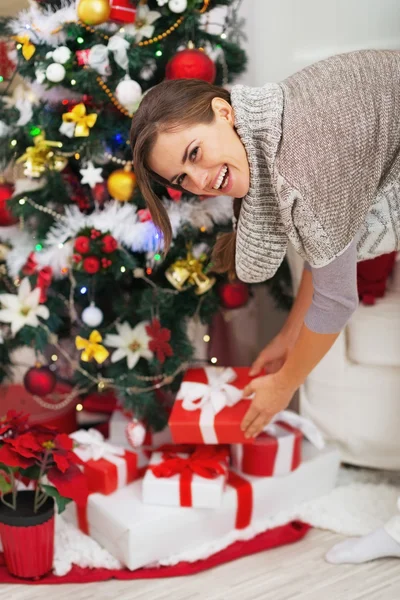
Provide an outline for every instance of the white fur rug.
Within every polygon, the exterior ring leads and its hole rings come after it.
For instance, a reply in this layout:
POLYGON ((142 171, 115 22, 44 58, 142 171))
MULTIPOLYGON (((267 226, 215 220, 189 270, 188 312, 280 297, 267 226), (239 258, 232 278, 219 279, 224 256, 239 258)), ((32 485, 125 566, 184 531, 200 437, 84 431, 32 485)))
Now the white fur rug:
MULTIPOLYGON (((341 468, 337 487, 328 495, 304 504, 289 512, 283 512, 270 519, 269 527, 273 528, 293 520, 299 520, 309 523, 315 527, 351 536, 364 534, 381 525, 396 513, 396 504, 400 491, 400 473, 378 472, 364 469, 348 468, 341 468)), ((66 574, 74 563, 83 567, 118 569, 122 567, 119 562, 93 540, 65 522, 62 517, 58 517, 56 527, 56 549, 54 563, 54 573, 60 576, 66 574)), ((162 561, 162 565, 175 564, 181 560, 194 561, 205 557, 203 548, 197 550, 162 561)))

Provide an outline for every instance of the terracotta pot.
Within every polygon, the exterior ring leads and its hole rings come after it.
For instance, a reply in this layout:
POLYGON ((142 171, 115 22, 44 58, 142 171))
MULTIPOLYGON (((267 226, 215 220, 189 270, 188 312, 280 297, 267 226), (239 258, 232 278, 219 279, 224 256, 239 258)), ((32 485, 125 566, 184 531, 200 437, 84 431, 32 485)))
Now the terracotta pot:
MULTIPOLYGON (((16 577, 30 579, 37 579, 47 574, 52 569, 54 550, 54 499, 49 497, 42 507, 35 514, 33 511, 35 491, 19 491, 17 498, 17 509, 13 510, 0 501, 0 535, 2 542, 5 562, 9 572, 16 577)), ((11 503, 11 494, 7 494, 4 499, 11 503)))

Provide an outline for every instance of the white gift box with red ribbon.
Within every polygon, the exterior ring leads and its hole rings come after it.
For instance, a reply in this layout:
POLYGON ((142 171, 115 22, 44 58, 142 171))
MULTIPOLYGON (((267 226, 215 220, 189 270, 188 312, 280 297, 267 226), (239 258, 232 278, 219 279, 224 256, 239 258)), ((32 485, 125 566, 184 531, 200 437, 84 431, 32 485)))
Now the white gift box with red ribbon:
MULTIPOLYGON (((170 564, 186 560, 192 561, 207 557, 239 540, 250 539, 270 527, 270 519, 279 513, 293 511, 297 505, 328 493, 334 488, 339 464, 339 453, 330 447, 320 451, 305 441, 303 445, 303 462, 298 469, 284 477, 254 477, 230 471, 220 507, 210 510, 196 508, 157 506, 145 504, 142 499, 143 480, 140 479, 109 496, 94 493, 89 497, 86 516, 90 535, 120 561, 132 570, 153 564, 170 564)), ((68 520, 77 523, 76 505, 69 505, 64 514, 68 520)))

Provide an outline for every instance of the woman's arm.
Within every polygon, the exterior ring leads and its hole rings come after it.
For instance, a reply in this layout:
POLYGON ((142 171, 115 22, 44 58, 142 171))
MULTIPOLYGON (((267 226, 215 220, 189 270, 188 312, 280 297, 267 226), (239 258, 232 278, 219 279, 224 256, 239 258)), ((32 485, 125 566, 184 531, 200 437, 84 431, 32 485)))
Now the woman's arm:
POLYGON ((290 331, 295 333, 299 326, 299 332, 293 345, 288 351, 286 359, 280 370, 275 373, 253 380, 245 391, 245 394, 256 393, 252 403, 242 422, 242 428, 248 438, 257 435, 276 413, 286 408, 296 390, 330 349, 358 304, 356 269, 357 263, 357 245, 354 241, 343 254, 328 265, 320 269, 312 269, 312 302, 305 314, 304 321, 299 325, 295 317, 299 317, 305 306, 306 288, 310 294, 308 274, 303 273, 302 286, 302 299, 299 300, 290 323, 290 331))

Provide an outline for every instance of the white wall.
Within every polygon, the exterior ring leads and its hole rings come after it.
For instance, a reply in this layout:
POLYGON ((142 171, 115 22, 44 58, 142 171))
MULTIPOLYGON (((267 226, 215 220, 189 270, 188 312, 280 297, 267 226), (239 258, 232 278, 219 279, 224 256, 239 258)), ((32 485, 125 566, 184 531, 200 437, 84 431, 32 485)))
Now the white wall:
POLYGON ((400 0, 242 0, 241 14, 247 19, 246 30, 248 37, 249 68, 246 75, 241 78, 242 82, 251 85, 261 85, 270 81, 279 81, 307 65, 334 54, 363 48, 388 49, 400 49, 400 0))

